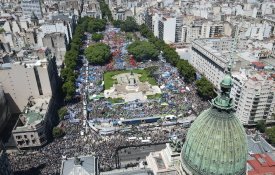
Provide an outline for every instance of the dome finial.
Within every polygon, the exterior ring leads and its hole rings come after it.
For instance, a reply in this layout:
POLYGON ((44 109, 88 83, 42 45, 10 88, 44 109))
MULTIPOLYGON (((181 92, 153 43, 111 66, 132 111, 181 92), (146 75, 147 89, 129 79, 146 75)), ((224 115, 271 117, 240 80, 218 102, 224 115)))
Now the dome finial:
POLYGON ((232 98, 230 98, 230 92, 233 84, 232 81, 231 73, 232 61, 232 57, 229 62, 228 66, 225 72, 226 73, 223 79, 220 84, 221 91, 218 95, 217 97, 212 100, 212 105, 216 107, 217 108, 225 110, 231 110, 233 107, 232 98))

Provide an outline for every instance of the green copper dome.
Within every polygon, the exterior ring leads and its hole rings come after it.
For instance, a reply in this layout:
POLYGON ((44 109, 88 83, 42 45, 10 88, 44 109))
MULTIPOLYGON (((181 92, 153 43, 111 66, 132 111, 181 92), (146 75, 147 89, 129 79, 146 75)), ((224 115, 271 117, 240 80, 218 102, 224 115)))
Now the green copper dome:
POLYGON ((226 75, 225 76, 222 81, 221 83, 221 87, 225 87, 232 86, 232 79, 230 75, 228 74, 226 75))
POLYGON ((188 174, 201 175, 242 175, 246 173, 247 150, 246 133, 241 123, 234 113, 233 109, 232 100, 229 96, 230 89, 232 84, 230 74, 228 78, 227 75, 221 83, 221 88, 222 92, 219 96, 212 100, 212 106, 208 109, 201 113, 191 126, 187 134, 186 140, 182 149, 181 155, 182 159, 182 167, 188 174))

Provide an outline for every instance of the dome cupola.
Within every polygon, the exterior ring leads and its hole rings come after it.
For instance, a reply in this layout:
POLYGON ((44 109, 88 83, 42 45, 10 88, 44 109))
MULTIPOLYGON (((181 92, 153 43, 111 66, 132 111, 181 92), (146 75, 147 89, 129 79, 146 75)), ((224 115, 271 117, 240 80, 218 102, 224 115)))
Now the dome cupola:
POLYGON ((192 175, 244 175, 246 172, 247 148, 246 133, 241 123, 233 111, 233 102, 229 95, 232 85, 232 79, 230 74, 227 74, 222 81, 220 85, 221 87, 221 91, 217 97, 212 100, 210 108, 201 113, 191 126, 188 131, 185 142, 182 149, 181 156, 183 170, 188 174, 192 175))

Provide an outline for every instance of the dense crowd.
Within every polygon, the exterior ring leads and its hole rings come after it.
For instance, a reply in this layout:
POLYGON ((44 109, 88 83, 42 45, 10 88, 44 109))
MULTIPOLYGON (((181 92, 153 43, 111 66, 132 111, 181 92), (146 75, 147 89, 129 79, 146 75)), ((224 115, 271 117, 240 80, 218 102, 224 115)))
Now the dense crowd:
MULTIPOLYGON (((208 102, 201 101, 197 94, 193 84, 186 84, 180 76, 177 69, 168 64, 163 61, 150 61, 143 63, 138 63, 135 68, 144 68, 157 65, 158 69, 156 76, 156 80, 162 91, 162 96, 158 99, 154 99, 143 102, 136 101, 122 104, 113 104, 106 99, 101 97, 93 99, 93 97, 102 94, 103 87, 102 83, 104 70, 113 69, 132 69, 134 65, 129 62, 126 49, 127 45, 125 37, 119 31, 107 29, 105 35, 103 42, 108 43, 113 50, 119 50, 118 55, 114 55, 112 65, 102 66, 84 66, 78 70, 79 75, 76 81, 77 90, 75 95, 83 98, 88 98, 88 110, 90 113, 90 119, 115 119, 124 118, 145 117, 159 115, 172 115, 184 117, 193 114, 197 114, 209 106, 208 102)), ((66 134, 64 137, 56 139, 47 145, 34 151, 24 151, 13 153, 9 155, 14 172, 21 175, 28 174, 59 174, 61 166, 62 158, 75 156, 75 154, 80 155, 88 155, 94 153, 99 156, 100 166, 102 170, 107 170, 115 167, 115 157, 116 149, 120 146, 127 146, 140 144, 141 140, 130 141, 126 138, 130 136, 135 136, 144 138, 151 137, 151 143, 167 142, 172 134, 179 136, 185 131, 180 125, 174 126, 167 131, 167 129, 157 129, 146 127, 135 128, 135 132, 130 134, 126 132, 116 132, 115 134, 107 136, 102 136, 90 129, 86 132, 87 128, 83 125, 84 119, 82 110, 83 108, 83 101, 76 104, 67 104, 70 116, 59 125, 64 128, 66 134), (72 116, 78 122, 72 122, 72 116)), ((86 62, 83 55, 83 62, 86 62)))
MULTIPOLYGON (((26 174, 31 174, 35 172, 40 172, 37 174, 59 174, 61 166, 62 158, 69 157, 73 157, 77 154, 78 155, 90 155, 95 153, 99 156, 99 160, 100 166, 102 170, 107 170, 115 168, 115 157, 116 149, 121 146, 128 146, 141 144, 141 140, 130 141, 126 138, 130 135, 126 133, 117 133, 113 135, 101 137, 101 136, 91 130, 89 132, 86 136, 81 136, 79 133, 85 129, 81 123, 71 123, 65 120, 63 123, 66 132, 66 136, 56 139, 52 142, 42 148, 35 151, 25 151, 13 153, 9 155, 11 161, 11 165, 16 175, 17 174, 23 175, 26 174)), ((149 128, 142 128, 136 133, 139 133, 139 137, 148 138, 146 137, 151 137, 152 144, 153 143, 167 142, 169 138, 169 134, 163 131, 147 132, 149 128)))

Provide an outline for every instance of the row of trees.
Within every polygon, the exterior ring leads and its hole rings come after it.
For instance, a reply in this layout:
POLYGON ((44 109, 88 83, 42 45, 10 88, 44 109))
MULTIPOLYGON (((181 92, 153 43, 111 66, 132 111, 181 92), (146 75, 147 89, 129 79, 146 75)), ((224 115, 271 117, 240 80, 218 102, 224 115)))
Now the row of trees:
MULTIPOLYGON (((96 32, 105 30, 106 20, 96 19, 89 17, 84 17, 79 20, 79 21, 74 33, 68 50, 65 55, 65 59, 64 62, 65 66, 66 67, 61 70, 61 76, 63 79, 63 83, 64 81, 62 88, 63 92, 65 95, 65 100, 70 100, 72 99, 75 92, 75 80, 77 76, 75 72, 76 68, 78 64, 78 58, 81 50, 82 42, 84 36, 84 32, 89 32, 94 33, 96 32)), ((103 37, 99 34, 95 34, 94 40, 99 40, 103 37)))
POLYGON ((120 20, 114 20, 113 23, 114 27, 121 28, 122 31, 129 32, 134 32, 139 31, 139 27, 134 18, 135 17, 126 17, 128 18, 124 21, 120 20))
MULTIPOLYGON (((153 43, 158 50, 162 51, 163 55, 163 56, 167 62, 178 68, 180 75, 183 76, 186 82, 191 83, 195 81, 196 72, 194 68, 191 64, 188 63, 188 61, 180 59, 180 58, 178 54, 175 49, 171 47, 162 40, 161 40, 154 36, 154 35, 148 28, 145 24, 142 24, 139 29, 142 36, 148 38, 149 42, 153 43)), ((205 78, 200 79, 202 80, 197 80, 196 83, 198 90, 199 95, 206 99, 212 98, 214 95, 214 86, 205 78)))
POLYGON ((105 2, 104 0, 99 0, 101 13, 102 13, 102 18, 107 19, 110 21, 114 21, 113 20, 112 14, 108 6, 105 2))

